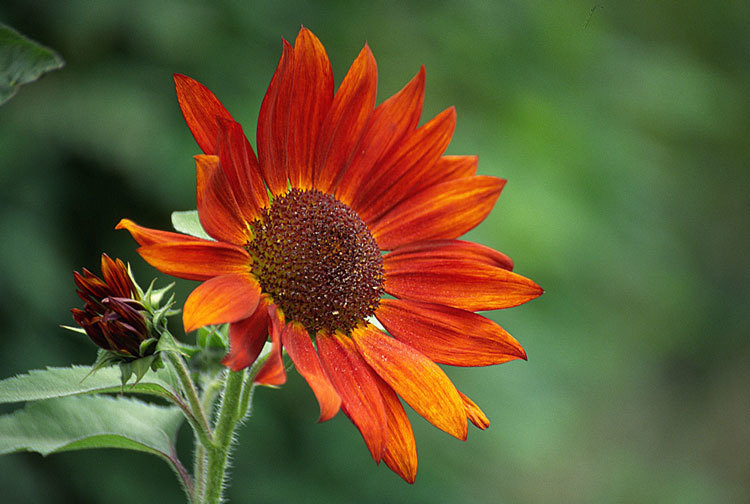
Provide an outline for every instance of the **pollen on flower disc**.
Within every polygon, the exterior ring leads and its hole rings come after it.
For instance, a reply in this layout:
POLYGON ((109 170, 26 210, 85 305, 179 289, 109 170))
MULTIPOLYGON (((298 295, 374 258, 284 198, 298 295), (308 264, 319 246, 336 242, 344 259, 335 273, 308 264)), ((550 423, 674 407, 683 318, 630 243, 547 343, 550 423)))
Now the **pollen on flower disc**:
POLYGON ((315 190, 301 190, 296 188, 275 198, 272 203, 252 225, 254 238, 246 247, 253 258, 252 272, 257 277, 261 287, 284 312, 286 319, 300 322, 313 336, 319 329, 340 330, 347 333, 374 313, 383 292, 384 278, 383 260, 378 246, 366 225, 355 211, 331 195, 315 190))

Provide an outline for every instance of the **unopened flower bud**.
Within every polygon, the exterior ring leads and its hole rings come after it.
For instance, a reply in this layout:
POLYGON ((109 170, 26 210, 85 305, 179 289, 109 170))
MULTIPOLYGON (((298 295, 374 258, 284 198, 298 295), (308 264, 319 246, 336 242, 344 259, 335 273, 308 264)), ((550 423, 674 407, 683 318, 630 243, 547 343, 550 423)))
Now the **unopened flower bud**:
POLYGON ((84 309, 72 309, 73 319, 81 326, 92 341, 101 348, 118 354, 124 357, 138 358, 153 352, 154 345, 148 345, 147 349, 143 349, 143 342, 152 337, 144 314, 145 307, 124 263, 119 259, 113 259, 102 253, 101 266, 103 280, 84 268, 82 274, 74 271, 74 280, 78 288, 77 292, 85 304, 84 309))

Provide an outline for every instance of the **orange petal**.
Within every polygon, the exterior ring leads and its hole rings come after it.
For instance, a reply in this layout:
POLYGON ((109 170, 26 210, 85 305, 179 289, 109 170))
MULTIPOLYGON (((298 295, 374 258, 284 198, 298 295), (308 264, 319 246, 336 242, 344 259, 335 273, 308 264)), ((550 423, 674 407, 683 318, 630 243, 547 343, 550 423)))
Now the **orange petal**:
POLYGON ((513 262, 510 257, 489 247, 477 243, 459 240, 428 240, 419 242, 410 243, 400 247, 387 254, 393 267, 397 262, 425 259, 454 259, 468 261, 476 261, 480 263, 501 268, 512 271, 513 267, 513 262))
POLYGON ((316 148, 315 165, 315 187, 324 192, 331 192, 352 157, 374 107, 377 84, 377 69, 375 60, 367 43, 353 63, 338 89, 320 131, 316 148))
POLYGON ((119 223, 116 225, 115 229, 124 229, 128 230, 139 245, 144 246, 161 243, 202 241, 207 243, 211 243, 210 241, 178 233, 157 230, 140 226, 128 219, 121 219, 119 223))
POLYGON ((489 427, 490 421, 481 409, 468 397, 464 394, 458 391, 463 402, 468 419, 477 427, 482 430, 484 430, 489 427))
POLYGON ((287 41, 283 39, 283 50, 282 55, 260 108, 257 130, 257 145, 259 162, 262 175, 271 192, 275 195, 281 194, 287 190, 287 154, 288 116, 294 69, 294 50, 287 41))
POLYGON ((416 76, 396 94, 386 100, 375 109, 368 122, 360 143, 350 164, 336 189, 335 193, 338 199, 351 206, 353 201, 358 200, 358 195, 369 183, 380 160, 409 133, 416 128, 421 114, 424 94, 425 76, 424 67, 422 66, 416 76))
POLYGON ((316 143, 324 120, 330 108, 334 92, 334 83, 332 69, 324 47, 317 38, 307 28, 302 28, 297 37, 294 48, 294 79, 288 109, 289 140, 288 145, 288 173, 291 186, 307 189, 313 186, 313 167, 316 143))
POLYGON ((222 359, 221 363, 236 372, 253 364, 262 350, 268 337, 268 301, 262 295, 255 312, 249 317, 230 324, 229 329, 230 352, 222 359))
POLYGON ((387 416, 381 392, 372 371, 357 352, 351 339, 339 333, 331 334, 320 330, 316 338, 321 362, 341 398, 341 409, 352 421, 361 433, 373 459, 378 463, 383 457, 387 441, 387 416))
POLYGON ((414 483, 417 471, 417 456, 416 445, 411 425, 402 405, 393 389, 379 378, 377 380, 384 403, 388 423, 387 444, 383 459, 388 467, 410 484, 414 483))
POLYGON ((261 175, 257 159, 239 123, 222 119, 218 119, 219 131, 217 153, 220 159, 220 163, 235 199, 245 220, 250 223, 259 216, 259 209, 268 206, 269 202, 266 188, 261 175))
POLYGON ((248 317, 254 312, 258 304, 261 291, 258 282, 250 274, 244 275, 228 275, 211 278, 200 285, 189 295, 185 303, 183 313, 183 322, 186 334, 200 327, 212 324, 231 323, 248 317))
POLYGON ((320 415, 319 422, 327 421, 337 414, 341 405, 341 399, 321 366, 320 361, 308 333, 304 327, 297 322, 290 322, 285 327, 282 336, 283 345, 296 368, 305 379, 313 391, 320 405, 320 415))
POLYGON ((210 90, 191 78, 180 74, 174 74, 174 78, 178 101, 186 122, 201 150, 206 154, 214 154, 218 135, 217 117, 233 120, 232 116, 228 112, 210 90))
POLYGON ((434 185, 404 201, 388 212, 370 227, 373 235, 382 250, 390 250, 410 242, 430 239, 457 238, 479 224, 489 213, 497 200, 506 180, 485 176, 476 176, 434 185))
POLYGON ((197 205, 200 221, 203 227, 208 234, 220 241, 237 245, 244 245, 249 241, 250 232, 232 192, 226 177, 219 165, 219 157, 212 155, 199 155, 194 157, 196 162, 197 182, 197 205))
POLYGON ((464 441, 467 434, 466 414, 461 400, 456 389, 440 367, 415 349, 388 336, 372 325, 352 330, 352 337, 359 352, 372 369, 421 416, 440 429, 464 441))
POLYGON ((367 189, 360 191, 359 199, 353 204, 353 208, 357 211, 365 222, 369 223, 392 208, 405 198, 413 188, 419 185, 425 174, 429 173, 450 142, 455 127, 456 119, 455 109, 452 107, 439 114, 403 140, 401 144, 385 159, 380 162, 378 172, 371 178, 367 189))
POLYGON ((162 243, 140 247, 137 252, 152 266, 164 273, 181 278, 192 280, 204 281, 217 276, 240 274, 248 271, 252 260, 245 249, 234 245, 219 242, 205 241, 197 241, 162 243))
POLYGON ((476 174, 478 160, 478 156, 463 156, 447 155, 439 158, 431 168, 423 174, 408 192, 406 197, 413 195, 430 186, 435 184, 472 176, 476 174))
POLYGON ((385 291, 396 297, 442 304, 470 311, 492 310, 513 307, 529 301, 541 295, 543 291, 536 283, 529 279, 504 269, 483 264, 470 260, 444 259, 415 259, 407 261, 392 260, 386 255, 384 259, 384 267, 386 274, 385 291))
POLYGON ((258 384, 272 386, 279 386, 284 384, 286 380, 286 374, 283 362, 282 349, 281 333, 284 328, 285 322, 283 312, 280 311, 275 304, 269 304, 267 309, 268 317, 268 331, 271 335, 272 347, 269 355, 266 361, 259 371, 255 378, 254 382, 258 384))
POLYGON ((501 327, 485 317, 468 311, 437 304, 394 299, 381 299, 376 317, 391 335, 422 353, 434 362, 457 366, 483 366, 504 363, 518 358, 525 359, 526 355, 519 343, 501 327))

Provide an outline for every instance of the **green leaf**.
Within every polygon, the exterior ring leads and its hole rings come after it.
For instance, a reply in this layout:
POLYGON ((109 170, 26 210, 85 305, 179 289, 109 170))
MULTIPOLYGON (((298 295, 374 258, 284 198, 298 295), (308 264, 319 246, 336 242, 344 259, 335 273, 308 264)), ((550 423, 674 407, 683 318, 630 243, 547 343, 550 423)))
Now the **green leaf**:
POLYGON ((204 230, 200 222, 197 210, 190 210, 188 211, 174 211, 171 215, 172 225, 176 231, 192 236, 210 240, 214 240, 204 230))
POLYGON ((6 102, 16 93, 20 86, 36 80, 44 73, 61 68, 64 64, 64 60, 55 52, 25 37, 9 27, 0 23, 0 104, 6 102))
POLYGON ((119 368, 113 367, 102 368, 92 374, 90 366, 74 366, 67 368, 48 368, 44 370, 33 370, 28 373, 0 381, 0 403, 7 403, 42 400, 83 394, 133 392, 159 396, 171 401, 175 401, 177 387, 172 384, 172 377, 167 369, 162 369, 157 372, 148 372, 138 384, 123 386, 121 382, 121 373, 119 368))
POLYGON ((178 408, 153 405, 134 399, 122 397, 96 396, 92 397, 69 397, 29 403, 22 409, 0 417, 0 455, 20 451, 31 451, 46 455, 56 452, 94 448, 120 448, 142 451, 158 455, 171 460, 174 439, 184 417, 178 408))

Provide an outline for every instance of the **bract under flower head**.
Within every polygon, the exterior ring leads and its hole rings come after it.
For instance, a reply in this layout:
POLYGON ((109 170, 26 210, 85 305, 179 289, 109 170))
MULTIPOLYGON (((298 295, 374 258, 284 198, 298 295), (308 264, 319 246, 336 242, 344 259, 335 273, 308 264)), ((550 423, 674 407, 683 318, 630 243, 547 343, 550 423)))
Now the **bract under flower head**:
POLYGON ((196 157, 199 221, 212 240, 146 228, 124 218, 116 227, 127 229, 139 244, 141 257, 165 273, 202 282, 187 299, 182 317, 187 332, 208 324, 229 323, 230 351, 223 362, 235 371, 253 364, 270 335, 273 350, 256 377, 257 384, 280 385, 287 379, 281 354, 284 349, 319 401, 321 422, 342 410, 359 429, 373 458, 386 464, 408 482, 414 482, 417 464, 415 441, 399 396, 431 423, 459 439, 466 439, 467 419, 484 430, 490 423, 477 405, 456 389, 439 365, 482 366, 527 358, 518 342, 494 322, 474 312, 519 306, 543 293, 537 283, 513 272, 513 262, 499 251, 457 239, 485 219, 499 196, 506 180, 476 175, 477 157, 443 155, 454 131, 456 115, 452 106, 419 127, 426 76, 423 67, 402 90, 375 107, 377 72, 371 49, 365 45, 334 94, 333 73, 324 47, 309 30, 302 28, 293 46, 284 40, 281 58, 262 103, 257 128, 257 157, 239 124, 205 86, 186 76, 175 75, 177 96, 185 119, 203 154, 196 157), (388 332, 378 329, 369 321, 374 315, 388 332))

